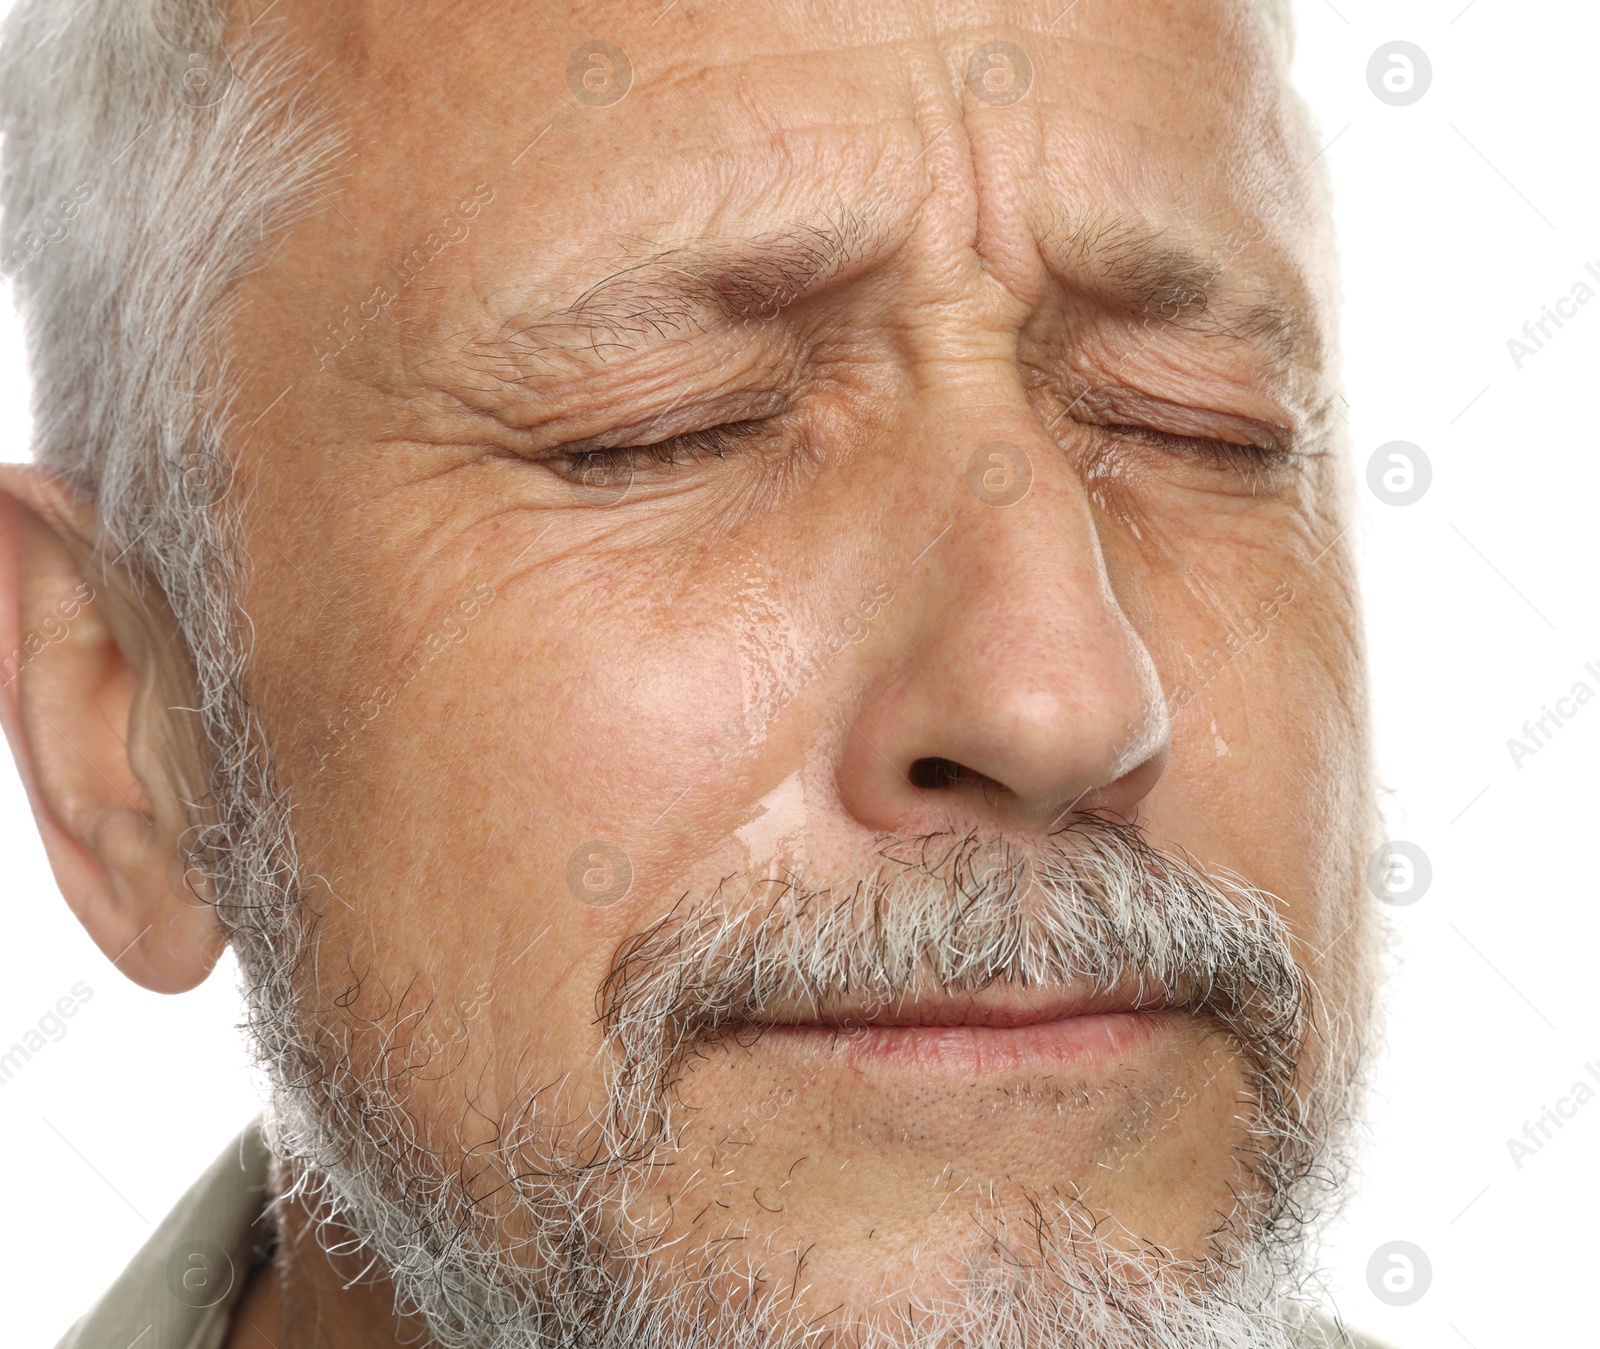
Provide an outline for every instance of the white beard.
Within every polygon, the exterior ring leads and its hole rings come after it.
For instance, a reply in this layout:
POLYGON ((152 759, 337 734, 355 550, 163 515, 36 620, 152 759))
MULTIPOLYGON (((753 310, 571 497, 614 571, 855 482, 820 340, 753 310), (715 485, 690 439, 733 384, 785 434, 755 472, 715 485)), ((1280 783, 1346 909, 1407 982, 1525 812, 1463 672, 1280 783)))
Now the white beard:
MULTIPOLYGON (((1304 1343, 1298 1303, 1320 1210, 1344 1181, 1347 1128, 1359 1090, 1357 1017, 1320 1017, 1316 1033, 1326 1052, 1310 1084, 1296 1077, 1314 1000, 1271 899, 1235 880, 1214 881, 1143 843, 1133 831, 1094 823, 1076 832, 1075 847, 1029 869, 976 870, 965 840, 937 863, 841 891, 792 885, 782 903, 722 908, 721 895, 642 934, 623 950, 607 986, 605 1029, 612 1062, 607 1109, 559 1148, 533 1102, 502 1123, 495 1143, 470 1158, 493 1201, 464 1180, 466 1157, 429 1152, 403 1098, 404 1080, 356 1073, 299 1007, 258 1007, 253 1020, 274 1088, 268 1135, 329 1245, 360 1252, 396 1289, 398 1311, 420 1323, 443 1349, 505 1349, 577 1344, 602 1349, 1052 1349, 1286 1349, 1304 1343), (672 1094, 684 1056, 775 996, 822 998, 845 986, 886 1002, 922 986, 972 990, 1004 981, 1114 984, 1130 975, 1226 1028, 1249 1068, 1256 1118, 1237 1148, 1257 1189, 1219 1219, 1203 1259, 1180 1262, 1161 1252, 1113 1241, 1080 1203, 1023 1197, 976 1212, 965 1257, 941 1262, 953 1272, 806 1320, 773 1269, 796 1270, 796 1258, 741 1265, 737 1246, 659 1246, 660 1230, 630 1220, 649 1169, 671 1159, 677 1133, 672 1094)), ((282 966, 254 973, 256 1003, 290 986, 282 966)))

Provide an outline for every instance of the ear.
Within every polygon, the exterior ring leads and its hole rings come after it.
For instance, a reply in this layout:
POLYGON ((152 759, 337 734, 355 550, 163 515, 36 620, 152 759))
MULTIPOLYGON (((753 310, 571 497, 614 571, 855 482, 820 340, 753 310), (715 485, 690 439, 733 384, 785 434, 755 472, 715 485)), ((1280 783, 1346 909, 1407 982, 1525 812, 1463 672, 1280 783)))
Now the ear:
POLYGON ((98 947, 132 980, 157 992, 181 992, 203 981, 226 945, 226 934, 182 847, 205 791, 204 764, 194 727, 192 668, 170 612, 152 586, 137 587, 124 568, 97 559, 93 510, 75 498, 63 481, 31 466, 0 464, 0 715, 58 887, 98 947))

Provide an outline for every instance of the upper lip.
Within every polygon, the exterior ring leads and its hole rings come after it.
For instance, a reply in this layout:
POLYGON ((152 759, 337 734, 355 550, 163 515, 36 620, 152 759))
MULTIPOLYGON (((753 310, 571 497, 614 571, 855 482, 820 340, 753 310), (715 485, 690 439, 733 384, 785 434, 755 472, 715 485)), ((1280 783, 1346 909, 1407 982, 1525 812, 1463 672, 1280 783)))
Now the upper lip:
POLYGON ((994 987, 969 994, 938 992, 909 995, 874 1005, 853 1001, 807 1008, 769 1008, 755 1022, 764 1027, 814 1028, 818 1029, 975 1027, 1011 1029, 1091 1015, 1165 1010, 1174 1002, 1164 991, 1128 989, 1089 990, 994 987))

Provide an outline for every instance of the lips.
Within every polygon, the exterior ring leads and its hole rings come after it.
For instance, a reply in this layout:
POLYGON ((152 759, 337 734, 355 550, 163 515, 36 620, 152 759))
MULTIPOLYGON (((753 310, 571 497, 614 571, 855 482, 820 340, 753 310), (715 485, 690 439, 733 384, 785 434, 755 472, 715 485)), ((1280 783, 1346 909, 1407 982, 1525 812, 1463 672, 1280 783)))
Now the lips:
POLYGON ((753 1023, 763 1027, 844 1031, 879 1028, 936 1028, 977 1027, 1001 1030, 1022 1028, 1079 1017, 1121 1013, 1146 1013, 1170 1009, 1177 1004, 1170 994, 1129 989, 1091 990, 1053 990, 996 986, 973 993, 953 994, 944 992, 909 995, 875 1007, 862 1002, 820 1006, 802 1013, 774 1005, 753 1023))
POLYGON ((999 988, 968 995, 935 994, 904 999, 883 1007, 840 1006, 787 1015, 775 1008, 757 1024, 762 1042, 779 1054, 843 1053, 855 1067, 887 1071, 904 1068, 931 1074, 977 1078, 1010 1072, 1074 1070, 1090 1075, 1113 1069, 1170 1035, 1185 1017, 1166 997, 1141 996, 1133 990, 1073 991, 999 988))

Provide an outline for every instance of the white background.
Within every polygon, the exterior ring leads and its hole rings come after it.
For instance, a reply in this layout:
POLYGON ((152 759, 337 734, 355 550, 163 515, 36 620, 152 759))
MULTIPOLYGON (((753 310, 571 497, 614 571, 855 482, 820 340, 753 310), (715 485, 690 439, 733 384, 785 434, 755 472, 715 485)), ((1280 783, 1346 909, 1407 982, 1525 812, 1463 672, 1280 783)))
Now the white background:
MULTIPOLYGON (((1600 742, 1600 701, 1584 709, 1536 756, 1515 767, 1506 740, 1581 677, 1600 653, 1595 597, 1600 479, 1593 422, 1600 302, 1586 308, 1518 371, 1506 342, 1600 262, 1600 164, 1595 145, 1600 9, 1583 1, 1301 0, 1297 77, 1325 133, 1344 253, 1348 401, 1359 467, 1379 444, 1402 438, 1422 446, 1434 466, 1432 489, 1412 507, 1384 506, 1362 487, 1358 550, 1364 565, 1380 768, 1395 837, 1418 843, 1433 862, 1433 886, 1417 904, 1393 909, 1402 954, 1363 1185, 1329 1251, 1329 1276, 1345 1317, 1405 1349, 1499 1349, 1600 1343, 1591 1290, 1600 1247, 1595 1211, 1600 1100, 1586 1107, 1519 1169, 1506 1142, 1600 1061, 1600 1017, 1593 1005, 1597 943, 1593 767, 1600 742), (1393 38, 1419 44, 1433 61, 1433 86, 1413 107, 1386 107, 1366 85, 1368 57, 1393 38), (1369 1291, 1368 1258, 1392 1239, 1420 1245, 1432 1262, 1432 1286, 1410 1307, 1389 1307, 1369 1291)), ((166 999, 134 989, 88 942, 58 897, 7 758, 0 771, 0 1048, 19 1038, 78 980, 94 991, 69 1028, 0 1089, 1 1259, 7 1344, 47 1347, 118 1271, 181 1191, 260 1105, 241 1047, 231 963, 197 993, 166 999)), ((0 458, 26 458, 28 423, 21 343, 9 306, 0 306, 0 458)))

